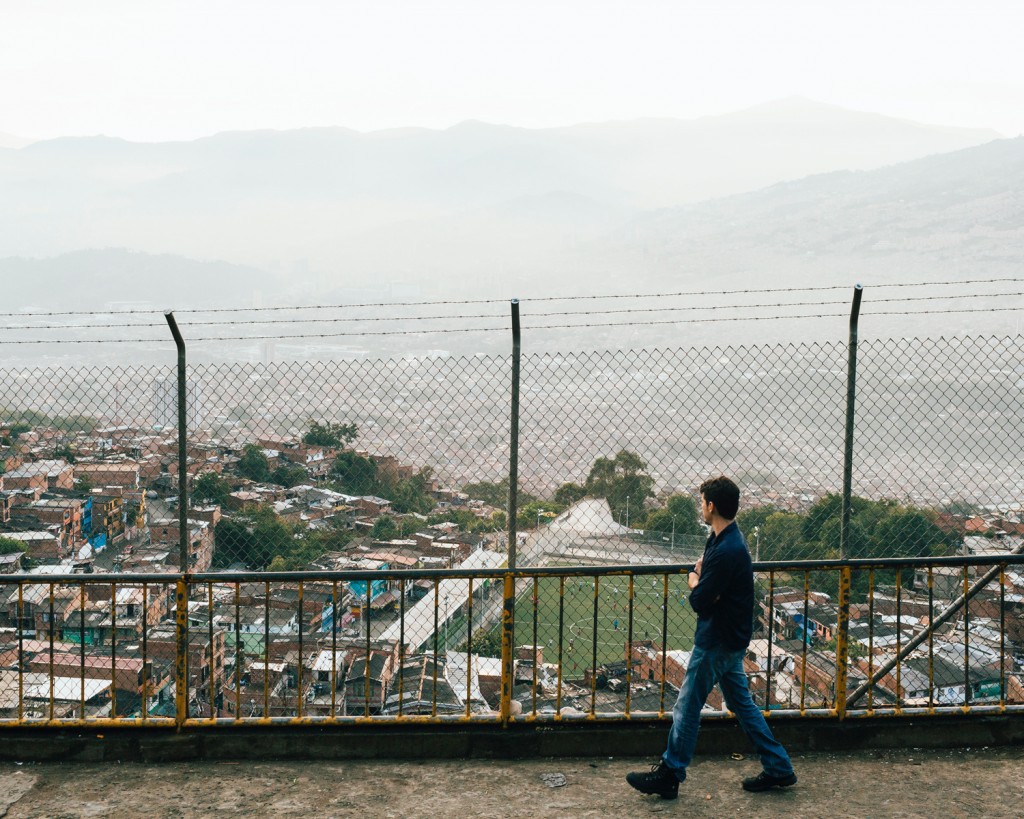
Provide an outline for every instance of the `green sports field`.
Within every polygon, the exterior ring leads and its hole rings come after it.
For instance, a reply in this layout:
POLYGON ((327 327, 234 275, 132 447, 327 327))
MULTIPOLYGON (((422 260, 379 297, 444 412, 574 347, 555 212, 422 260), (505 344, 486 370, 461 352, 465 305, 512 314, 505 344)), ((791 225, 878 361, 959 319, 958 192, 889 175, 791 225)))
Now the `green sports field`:
POLYGON ((629 636, 630 612, 632 607, 632 637, 634 642, 649 639, 670 649, 691 649, 696 617, 686 600, 688 593, 685 575, 669 575, 667 587, 663 576, 644 576, 634 578, 632 603, 630 607, 629 577, 602 577, 595 586, 594 578, 566 578, 560 594, 560 578, 542 578, 537 581, 535 597, 533 581, 519 591, 516 606, 516 645, 532 644, 534 640, 534 618, 536 613, 536 641, 543 649, 545 662, 557 662, 560 643, 562 648, 562 665, 566 673, 581 672, 593 663, 595 599, 597 616, 596 664, 623 661, 629 636))

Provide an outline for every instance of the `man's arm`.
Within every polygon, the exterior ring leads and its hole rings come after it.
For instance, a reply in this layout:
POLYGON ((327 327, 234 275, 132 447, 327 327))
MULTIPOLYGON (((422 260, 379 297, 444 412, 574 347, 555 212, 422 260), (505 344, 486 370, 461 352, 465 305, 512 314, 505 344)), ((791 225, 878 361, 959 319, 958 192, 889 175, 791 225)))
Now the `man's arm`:
POLYGON ((716 549, 711 552, 709 558, 706 563, 703 556, 688 577, 688 583, 691 589, 690 605, 698 614, 702 614, 710 610, 722 595, 723 588, 728 578, 728 573, 720 557, 720 552, 716 549))
POLYGON ((702 571, 703 559, 703 554, 696 563, 694 569, 689 572, 688 577, 688 585, 691 591, 698 585, 702 571))

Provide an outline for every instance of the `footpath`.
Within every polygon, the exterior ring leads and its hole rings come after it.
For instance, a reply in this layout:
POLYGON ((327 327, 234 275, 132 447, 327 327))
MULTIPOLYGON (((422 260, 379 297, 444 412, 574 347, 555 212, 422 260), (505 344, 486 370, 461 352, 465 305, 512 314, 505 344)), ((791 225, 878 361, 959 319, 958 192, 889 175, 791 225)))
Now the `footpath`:
POLYGON ((639 795, 624 784, 625 773, 648 766, 653 760, 622 757, 497 760, 208 762, 155 764, 127 763, 0 763, 0 817, 16 819, 31 817, 216 817, 220 816, 415 817, 687 817, 759 816, 765 817, 1024 817, 1024 747, 793 754, 799 784, 786 790, 749 795, 740 788, 740 779, 760 769, 756 759, 706 755, 694 765, 675 802, 639 795))

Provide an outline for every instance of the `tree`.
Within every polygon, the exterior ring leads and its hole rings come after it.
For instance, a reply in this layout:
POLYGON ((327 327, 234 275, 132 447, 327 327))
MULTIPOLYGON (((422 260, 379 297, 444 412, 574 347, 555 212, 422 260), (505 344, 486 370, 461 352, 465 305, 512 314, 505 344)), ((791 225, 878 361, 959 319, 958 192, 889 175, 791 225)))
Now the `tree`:
POLYGON ((196 480, 193 489, 193 498, 198 501, 214 503, 222 506, 225 505, 230 494, 230 486, 226 480, 216 473, 211 471, 202 473, 196 480))
POLYGON ((788 560, 806 557, 802 552, 803 544, 801 537, 802 517, 794 513, 779 511, 773 511, 760 526, 757 542, 753 542, 753 530, 744 530, 751 546, 762 561, 788 560))
POLYGON ((470 509, 460 508, 448 508, 443 511, 429 515, 426 522, 428 526, 434 526, 441 523, 456 523, 462 531, 468 531, 475 525, 477 518, 470 509))
MULTIPOLYGON (((480 500, 489 505, 499 508, 507 508, 509 500, 509 481, 507 477, 497 482, 490 482, 484 481, 465 484, 462 489, 471 499, 480 500)), ((518 504, 522 505, 537 500, 536 496, 526 492, 520 486, 517 493, 518 504)))
POLYGON ((827 494, 813 505, 804 519, 801 526, 801 538, 806 541, 816 541, 820 539, 821 530, 827 521, 841 515, 843 500, 842 495, 832 494, 827 494))
POLYGON ((396 512, 426 514, 436 505, 429 491, 432 477, 432 468, 424 467, 408 479, 400 480, 392 485, 382 485, 381 490, 385 497, 392 501, 392 506, 396 512))
POLYGON ((0 554, 11 554, 19 552, 25 552, 26 550, 25 546, 21 541, 0 536, 0 554))
POLYGON ((636 454, 627 450, 622 450, 612 459, 601 457, 595 460, 584 487, 588 496, 606 498, 616 520, 626 523, 627 512, 638 517, 642 516, 646 500, 653 496, 654 481, 646 472, 646 463, 636 454))
POLYGON ((554 500, 559 504, 565 507, 570 506, 586 497, 586 489, 582 486, 573 482, 568 482, 561 485, 556 491, 554 495, 554 500))
POLYGON ((237 466, 239 473, 244 477, 257 482, 263 482, 268 480, 270 476, 269 460, 261 447, 253 444, 248 444, 244 448, 237 466))
POLYGON ((254 517, 253 535, 256 542, 255 556, 257 565, 261 568, 269 564, 276 555, 288 556, 295 550, 298 544, 292 529, 286 524, 270 509, 261 509, 254 517))
POLYGON ((380 541, 387 541, 398 537, 400 530, 393 518, 387 515, 381 515, 374 523, 370 531, 370 537, 375 540, 380 541))
POLYGON ((11 442, 15 441, 23 434, 32 430, 32 427, 29 423, 19 422, 12 425, 9 429, 11 442))
POLYGON ((704 531, 700 524, 696 503, 690 495, 674 494, 668 498, 665 508, 653 511, 648 516, 645 526, 647 532, 666 534, 674 534, 679 537, 701 535, 704 531))
POLYGON ((875 534, 878 553, 883 553, 898 557, 920 557, 937 556, 947 554, 953 545, 952 538, 940 529, 935 520, 935 514, 921 510, 898 507, 890 511, 878 524, 875 534))
MULTIPOLYGON (((847 646, 848 657, 852 660, 856 660, 868 656, 868 649, 861 643, 857 640, 853 639, 848 641, 847 646)), ((822 645, 823 649, 833 652, 837 651, 838 636, 834 636, 822 645)))
POLYGON ((507 512, 499 510, 492 513, 490 519, 478 519, 474 526, 472 527, 472 531, 482 533, 503 530, 507 528, 507 512))
POLYGON ((377 466, 372 460, 350 451, 342 451, 337 457, 331 469, 331 477, 339 484, 341 491, 355 495, 365 495, 373 493, 376 489, 377 481, 377 466))
MULTIPOLYGON (((840 557, 843 553, 841 517, 834 517, 825 522, 820 532, 820 537, 818 541, 807 544, 808 548, 816 543, 818 553, 805 555, 811 559, 835 559, 840 557)), ((872 542, 866 530, 857 517, 851 517, 848 532, 848 540, 845 546, 845 558, 861 558, 870 556, 872 552, 872 542)))
POLYGON ((302 439, 303 443, 313 446, 322 446, 334 448, 340 448, 349 444, 358 437, 358 427, 353 423, 322 422, 309 419, 309 429, 302 439))
MULTIPOLYGON (((479 656, 497 658, 502 656, 502 636, 500 627, 489 629, 485 627, 477 630, 473 635, 472 652, 479 656)), ((455 650, 461 652, 466 652, 470 647, 465 639, 455 650)))
POLYGON ((508 504, 509 482, 506 478, 498 482, 481 481, 468 483, 462 486, 462 491, 472 499, 480 500, 491 506, 502 508, 508 504))
POLYGON ((297 541, 292 530, 270 509, 260 509, 250 514, 231 519, 223 518, 215 528, 214 566, 220 569, 236 561, 241 562, 251 569, 262 570, 277 556, 290 556, 301 543, 297 541))
POLYGON ((538 500, 527 504, 520 508, 516 517, 517 529, 522 530, 535 528, 541 523, 554 517, 562 511, 562 507, 554 502, 538 500))
POLYGON ((269 478, 270 482, 289 488, 304 483, 308 478, 308 472, 304 467, 298 464, 284 464, 275 469, 270 473, 269 478))
POLYGON ((746 537, 752 549, 754 545, 754 535, 755 529, 759 529, 764 526, 767 520, 770 516, 778 511, 774 506, 758 506, 740 510, 737 516, 737 524, 746 537))
POLYGON ((255 565, 256 544, 252 531, 240 520, 236 519, 222 518, 216 525, 214 531, 214 543, 213 568, 226 568, 236 561, 245 564, 249 569, 255 565))

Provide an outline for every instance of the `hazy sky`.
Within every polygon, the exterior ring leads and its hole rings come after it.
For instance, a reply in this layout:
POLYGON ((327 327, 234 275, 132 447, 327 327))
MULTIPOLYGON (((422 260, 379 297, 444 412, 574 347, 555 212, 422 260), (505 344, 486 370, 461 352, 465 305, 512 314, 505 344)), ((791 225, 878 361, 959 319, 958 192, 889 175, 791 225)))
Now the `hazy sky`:
POLYGON ((0 132, 33 138, 103 133, 135 140, 190 139, 224 130, 339 125, 365 130, 408 125, 441 128, 469 118, 532 127, 653 116, 689 118, 725 112, 791 95, 938 124, 989 127, 1009 136, 1024 132, 1024 4, 1019 0, 869 0, 855 4, 815 0, 717 0, 713 3, 682 0, 519 0, 501 3, 484 0, 172 0, 0 0, 0 132))

